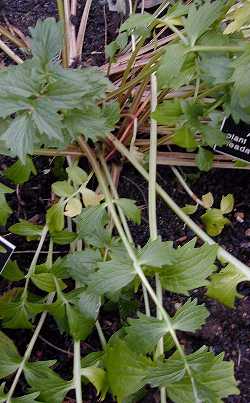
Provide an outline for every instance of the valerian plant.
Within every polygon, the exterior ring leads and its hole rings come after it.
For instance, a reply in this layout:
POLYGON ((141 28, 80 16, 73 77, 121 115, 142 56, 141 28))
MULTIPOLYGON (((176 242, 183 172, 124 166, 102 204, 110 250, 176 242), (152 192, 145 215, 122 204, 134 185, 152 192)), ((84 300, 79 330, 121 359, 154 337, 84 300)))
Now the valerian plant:
MULTIPOLYGON (((209 313, 206 306, 189 296, 194 288, 207 287, 208 296, 232 307, 237 296, 237 283, 250 278, 249 269, 220 247, 185 214, 154 180, 154 147, 155 121, 175 127, 174 142, 188 149, 198 148, 199 167, 210 166, 211 152, 205 147, 223 143, 225 139, 217 128, 223 112, 217 108, 222 107, 236 119, 248 120, 248 98, 239 75, 246 66, 249 50, 242 37, 239 44, 237 35, 224 36, 222 22, 229 7, 224 1, 212 2, 206 1, 188 6, 176 4, 161 18, 134 15, 122 26, 118 41, 109 48, 110 55, 115 56, 116 51, 125 46, 131 33, 140 37, 136 52, 157 26, 167 24, 177 35, 147 67, 152 81, 152 101, 157 100, 158 94, 154 90, 158 80, 159 90, 176 89, 195 83, 194 90, 180 99, 166 100, 152 108, 150 157, 149 172, 145 170, 133 153, 110 133, 119 119, 119 103, 109 100, 118 97, 139 79, 130 76, 133 59, 124 75, 121 89, 114 89, 106 77, 97 69, 64 69, 56 61, 63 45, 62 26, 51 18, 39 23, 31 30, 32 42, 32 58, 19 65, 0 72, 1 104, 1 153, 17 157, 21 159, 5 171, 5 177, 17 185, 26 181, 36 171, 30 156, 48 147, 56 151, 65 149, 73 142, 78 142, 81 154, 87 157, 93 171, 85 172, 79 165, 79 156, 67 166, 65 180, 56 182, 51 186, 56 199, 47 211, 44 224, 40 225, 23 220, 10 227, 9 231, 30 240, 38 240, 37 250, 28 269, 22 271, 15 260, 9 263, 1 274, 10 282, 17 282, 0 297, 0 317, 3 330, 0 334, 0 402, 36 402, 61 403, 70 391, 74 390, 77 403, 82 403, 82 386, 88 382, 93 384, 101 400, 109 393, 120 403, 136 402, 145 396, 148 386, 161 388, 161 403, 166 402, 166 394, 174 403, 218 403, 230 395, 239 393, 233 371, 233 363, 224 360, 224 354, 215 355, 205 345, 188 355, 179 340, 179 331, 194 333, 204 325, 209 313), (140 226, 140 210, 132 199, 119 198, 107 161, 104 142, 106 138, 150 182, 153 198, 149 207, 150 238, 145 245, 136 245, 129 230, 128 219, 140 226), (73 370, 64 380, 55 370, 56 360, 34 361, 32 352, 47 315, 51 316, 62 334, 66 334, 74 340, 73 370), (175 212, 205 243, 197 247, 196 238, 176 249, 171 242, 163 241, 154 229, 153 205, 156 191, 175 212), (131 312, 122 325, 108 340, 99 322, 102 309, 107 303, 134 304, 142 293, 144 297, 145 308, 138 303, 138 312, 131 312), (186 296, 186 301, 172 316, 166 311, 162 295, 165 290, 186 296), (23 356, 8 335, 8 329, 27 329, 32 335, 23 356), (81 357, 80 342, 86 340, 96 327, 100 341, 100 350, 81 357), (68 254, 55 260, 52 251, 57 244, 71 246, 68 254), (27 394, 17 397, 17 387, 21 376, 27 394), (48 251, 45 261, 39 259, 41 251, 46 243, 48 251), (93 172, 98 182, 98 188, 90 185, 93 172), (225 267, 219 272, 217 256, 225 267), (157 310, 157 318, 151 313, 153 305, 157 310), (209 90, 214 97, 207 100, 209 90), (203 121, 208 117, 208 125, 203 121)), ((9 186, 0 185, 1 223, 5 224, 11 211, 6 202, 5 195, 14 191, 9 186)), ((229 211, 224 198, 221 208, 225 214, 229 211)))

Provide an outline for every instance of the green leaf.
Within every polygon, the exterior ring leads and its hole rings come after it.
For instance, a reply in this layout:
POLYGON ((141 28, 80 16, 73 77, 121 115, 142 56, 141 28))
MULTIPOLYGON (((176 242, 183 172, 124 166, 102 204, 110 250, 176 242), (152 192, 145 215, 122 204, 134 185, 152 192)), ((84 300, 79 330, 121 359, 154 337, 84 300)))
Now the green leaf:
POLYGON ((156 111, 151 114, 152 117, 157 120, 158 124, 163 125, 167 125, 171 126, 176 124, 176 123, 180 118, 183 114, 183 113, 180 102, 176 100, 172 100, 170 101, 168 100, 163 102, 157 107, 156 111))
POLYGON ((205 141, 209 146, 213 147, 214 145, 221 146, 225 144, 226 144, 226 137, 224 133, 222 133, 220 129, 213 127, 209 125, 200 125, 200 131, 202 136, 203 136, 205 141))
POLYGON ((2 276, 9 281, 19 281, 25 278, 25 276, 23 272, 20 269, 16 261, 11 261, 10 259, 6 265, 1 273, 2 276))
POLYGON ((62 204, 58 203, 56 203, 50 207, 46 214, 46 222, 49 228, 50 232, 53 232, 51 233, 62 231, 64 227, 64 209, 62 204))
POLYGON ((84 317, 84 315, 77 309, 73 306, 67 303, 66 308, 66 312, 68 320, 69 328, 70 335, 75 339, 73 340, 84 340, 88 337, 91 332, 95 322, 92 318, 84 317))
POLYGON ((249 78, 247 74, 247 68, 249 64, 250 60, 250 53, 248 48, 242 55, 233 60, 232 65, 234 69, 231 79, 234 83, 233 92, 231 96, 233 101, 237 104, 238 102, 241 108, 247 108, 250 106, 249 97, 248 97, 250 86, 250 82, 249 78))
POLYGON ((15 118, 1 137, 5 142, 6 145, 11 151, 15 156, 19 157, 22 163, 25 163, 25 158, 27 154, 32 154, 33 150, 33 145, 35 137, 35 130, 34 125, 29 115, 23 114, 25 115, 20 115, 15 118))
POLYGON ((189 38, 191 46, 194 46, 198 38, 206 32, 211 26, 220 16, 224 5, 224 1, 212 2, 210 0, 206 0, 202 3, 201 1, 199 6, 195 3, 193 3, 189 6, 188 15, 184 20, 184 27, 187 34, 189 38))
POLYGON ((214 154, 210 151, 200 146, 198 152, 196 156, 196 161, 198 168, 202 171, 208 172, 212 167, 213 164, 214 154))
POLYGON ((163 268, 159 270, 162 286, 170 291, 188 295, 188 291, 200 287, 208 285, 207 277, 212 274, 214 267, 213 265, 215 261, 217 252, 217 246, 205 244, 201 247, 195 248, 195 244, 196 240, 194 239, 183 246, 173 250, 172 255, 173 260, 171 264, 166 264, 163 268))
MULTIPOLYGON (((160 339, 168 333, 170 329, 168 325, 164 320, 160 320, 152 317, 148 317, 145 315, 139 314, 139 319, 129 319, 128 323, 130 326, 125 328, 127 335, 125 339, 129 346, 131 348, 140 353, 148 353, 153 351, 160 339)), ((174 316, 171 320, 172 329, 190 332, 194 332, 201 328, 209 314, 204 305, 197 305, 197 300, 193 300, 189 299, 183 306, 179 308, 174 316)))
POLYGON ((79 225, 79 238, 84 240, 88 243, 97 247, 103 247, 110 246, 111 238, 110 234, 103 228, 108 223, 108 218, 107 213, 103 204, 101 204, 96 206, 84 208, 79 216, 73 220, 79 225))
POLYGON ((43 230, 43 226, 41 225, 34 224, 28 221, 24 220, 20 220, 20 222, 13 225, 9 228, 9 231, 15 234, 20 236, 24 236, 28 238, 29 239, 36 239, 40 238, 43 230))
POLYGON ((136 201, 134 200, 129 199, 125 198, 120 198, 116 200, 115 201, 115 202, 123 211, 125 215, 128 219, 132 221, 136 224, 140 225, 141 221, 141 213, 140 209, 136 206, 136 201))
POLYGON ((17 185, 18 184, 22 184, 28 181, 29 180, 32 173, 36 176, 37 172, 35 166, 31 158, 27 156, 26 159, 26 163, 24 164, 19 160, 17 161, 5 170, 3 174, 8 179, 13 183, 17 185))
MULTIPOLYGON (((202 347, 201 349, 185 357, 192 371, 193 383, 187 374, 178 382, 169 384, 167 389, 170 399, 177 403, 192 403, 198 399, 204 402, 222 402, 221 398, 225 398, 231 395, 239 394, 239 390, 236 386, 236 382, 234 377, 233 362, 229 362, 223 361, 223 353, 215 357, 211 352, 208 352, 206 347, 202 347), (194 387, 196 392, 197 398, 194 394, 194 387)), ((175 365, 181 365, 181 360, 183 366, 183 361, 178 352, 176 352, 171 358, 175 363, 175 365)), ((169 364, 166 361, 166 366, 169 364)))
POLYGON ((122 24, 120 28, 120 32, 128 32, 129 34, 134 33, 138 35, 147 35, 148 37, 149 32, 149 28, 148 28, 152 23, 157 21, 155 17, 154 16, 150 14, 145 12, 144 14, 133 14, 122 24))
POLYGON ((220 234, 222 231, 225 225, 230 224, 230 221, 225 217, 220 209, 213 208, 208 210, 207 209, 206 213, 201 216, 201 219, 206 228, 207 233, 212 236, 216 236, 220 234))
POLYGON ((76 233, 64 230, 64 231, 55 232, 51 233, 51 237, 54 243, 60 245, 66 245, 72 243, 77 238, 77 234, 76 233))
POLYGON ((7 186, 2 183, 0 183, 0 195, 5 194, 10 194, 14 192, 16 190, 14 190, 7 186))
POLYGON ((220 208, 223 214, 227 214, 231 213, 234 207, 234 198, 233 194, 229 194, 226 196, 222 196, 221 202, 220 204, 220 208))
POLYGON ((107 262, 98 262, 99 271, 93 273, 88 276, 87 283, 89 286, 89 290, 96 293, 100 295, 110 292, 114 293, 127 285, 132 282, 136 275, 132 263, 129 259, 120 260, 116 258, 107 262))
POLYGON ((208 209, 212 207, 214 203, 214 197, 212 193, 210 192, 207 193, 203 195, 202 196, 202 201, 205 208, 208 209))
POLYGON ((233 10, 229 15, 230 20, 233 20, 227 26, 225 30, 224 29, 224 34, 228 35, 241 30, 241 28, 247 25, 248 26, 250 22, 250 6, 248 2, 243 2, 245 3, 240 3, 240 7, 235 7, 233 10))
MULTIPOLYGON (((33 283, 40 289, 47 292, 52 292, 56 291, 56 288, 53 274, 48 272, 43 272, 45 273, 36 273, 32 274, 31 278, 33 283)), ((57 280, 60 287, 62 289, 66 288, 66 284, 61 280, 59 279, 57 280)))
POLYGON ((189 128, 184 126, 183 128, 177 129, 173 137, 172 138, 173 143, 181 147, 188 149, 196 149, 197 147, 197 143, 192 133, 189 128))
POLYGON ((237 287, 240 282, 248 280, 248 277, 235 268, 233 265, 229 264, 218 273, 213 274, 210 278, 210 282, 207 288, 207 293, 208 297, 215 299, 220 302, 229 307, 232 308, 234 307, 236 297, 242 297, 237 291, 237 287))
POLYGON ((190 215, 194 214, 197 210, 198 209, 198 205, 194 205, 186 204, 184 205, 186 206, 182 207, 182 210, 185 214, 190 215))
POLYGON ((39 20, 36 24, 35 28, 30 28, 30 32, 32 37, 31 46, 33 55, 41 60, 45 64, 52 60, 62 50, 63 46, 63 27, 61 22, 57 23, 54 18, 48 18, 43 21, 39 20))
POLYGON ((56 140, 62 141, 62 124, 60 116, 57 112, 53 104, 50 100, 45 98, 41 98, 34 102, 33 111, 31 116, 38 130, 41 135, 45 134, 49 140, 57 139, 56 140))
POLYGON ((36 403, 39 401, 35 399, 41 394, 38 392, 29 394, 16 398, 12 399, 11 402, 14 403, 36 403))
POLYGON ((71 185, 66 181, 59 181, 52 184, 52 191, 57 195, 60 197, 69 197, 74 193, 74 189, 72 185, 71 185))
POLYGON ((122 403, 125 398, 138 391, 143 387, 146 382, 145 379, 146 369, 151 366, 151 361, 145 357, 136 353, 130 349, 124 341, 117 339, 115 343, 107 346, 105 357, 105 365, 107 372, 108 382, 111 388, 113 396, 117 398, 118 403, 122 403))
POLYGON ((73 165, 66 168, 66 171, 70 180, 71 180, 74 182, 75 186, 81 186, 83 183, 87 181, 88 177, 87 173, 84 170, 78 166, 73 164, 73 165))
POLYGON ((86 284, 86 281, 89 274, 94 272, 97 268, 99 263, 102 259, 101 255, 99 251, 100 250, 86 249, 84 251, 80 251, 72 253, 73 254, 68 254, 65 260, 64 264, 68 269, 68 271, 71 277, 82 284, 86 284))
POLYGON ((173 245, 171 241, 166 242, 162 242, 160 238, 155 239, 157 240, 151 241, 149 240, 147 244, 140 250, 138 256, 139 262, 142 266, 143 265, 154 267, 161 267, 167 264, 171 264, 173 262, 172 253, 173 249, 173 245))
POLYGON ((174 81, 178 76, 184 64, 185 60, 187 56, 186 51, 186 47, 181 44, 171 44, 166 46, 166 50, 164 54, 161 58, 159 67, 157 71, 157 74, 160 88, 169 88, 173 85, 174 81))
POLYGON ((0 225, 5 226, 9 217, 13 211, 12 210, 9 206, 7 202, 4 194, 2 193, 1 192, 1 187, 0 189, 0 225))
POLYGON ((49 367, 54 364, 54 362, 46 361, 38 361, 36 362, 26 363, 24 369, 24 374, 27 381, 31 388, 31 391, 40 391, 39 399, 46 403, 61 403, 68 391, 74 388, 73 382, 64 380, 51 369, 49 367))
POLYGON ((6 335, 2 332, 0 332, 0 357, 1 355, 0 364, 0 379, 4 378, 8 376, 17 370, 22 360, 12 340, 6 335))
POLYGON ((29 315, 26 304, 24 304, 22 300, 17 300, 12 302, 12 300, 6 302, 3 296, 0 300, 0 318, 3 320, 2 325, 3 327, 11 329, 32 329, 32 325, 29 321, 29 315))
POLYGON ((221 84, 227 82, 231 76, 233 71, 231 63, 231 59, 222 55, 218 56, 208 55, 203 55, 200 62, 200 67, 202 74, 202 78, 206 81, 211 85, 221 84))
POLYGON ((101 400, 103 400, 104 399, 108 389, 107 377, 106 373, 102 368, 98 368, 94 366, 92 367, 81 368, 81 375, 86 378, 93 384, 97 391, 98 396, 101 392, 101 400))
POLYGON ((0 117, 5 118, 19 111, 29 110, 30 106, 32 106, 28 103, 26 98, 23 98, 19 96, 13 95, 2 96, 0 98, 0 117))
POLYGON ((81 366, 82 368, 87 367, 94 366, 98 366, 99 363, 103 361, 104 353, 103 351, 95 351, 97 352, 92 352, 87 355, 86 356, 82 358, 81 362, 81 366))

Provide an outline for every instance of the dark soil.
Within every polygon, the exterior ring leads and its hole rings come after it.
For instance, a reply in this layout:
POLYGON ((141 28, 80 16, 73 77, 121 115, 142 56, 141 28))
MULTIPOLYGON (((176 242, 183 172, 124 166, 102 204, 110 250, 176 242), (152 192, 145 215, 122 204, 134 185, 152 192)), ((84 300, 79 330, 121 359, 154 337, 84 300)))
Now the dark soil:
MULTIPOLYGON (((205 326, 196 335, 180 334, 180 340, 188 354, 206 343, 217 354, 225 350, 225 359, 232 359, 235 364, 235 371, 242 395, 226 399, 226 403, 250 403, 250 388, 249 384, 250 368, 250 285, 246 283, 240 285, 239 290, 244 296, 237 301, 235 309, 229 309, 206 297, 203 289, 194 290, 192 296, 197 297, 200 303, 204 302, 210 311, 210 316, 205 326)), ((217 239, 219 243, 250 266, 250 238, 249 234, 250 224, 250 184, 248 171, 214 170, 207 174, 201 174, 195 179, 197 171, 185 169, 187 179, 198 196, 211 191, 215 198, 215 203, 217 207, 222 196, 232 192, 235 197, 235 208, 229 217, 231 222, 217 239)), ((8 227, 19 218, 25 218, 37 223, 43 223, 45 212, 51 201, 50 186, 58 175, 53 160, 38 157, 35 162, 39 174, 28 183, 19 187, 18 198, 14 196, 8 199, 15 212, 5 228, 0 229, 2 234, 6 234, 8 227)), ((72 339, 59 333, 52 318, 48 318, 32 355, 32 360, 58 359, 55 370, 67 379, 72 368, 72 339)), ((1 20, 5 16, 10 22, 27 34, 29 26, 34 25, 37 19, 56 15, 55 1, 33 0, 1 0, 1 20)), ((142 209, 143 219, 141 227, 131 225, 131 230, 136 243, 144 245, 148 238, 147 201, 147 187, 143 180, 133 169, 125 166, 120 182, 119 194, 137 200, 142 209)), ((83 64, 102 64, 104 60, 104 46, 105 40, 103 7, 94 1, 88 25, 83 56, 83 64)), ((158 230, 164 240, 173 240, 177 247, 195 236, 166 206, 162 201, 158 199, 158 230)), ((159 181, 179 205, 183 206, 191 201, 173 176, 170 168, 161 168, 158 173, 159 181)), ((27 268, 32 258, 32 252, 35 248, 35 243, 29 243, 11 234, 8 238, 16 244, 17 250, 15 257, 19 261, 22 268, 27 268)), ((101 323, 107 339, 120 327, 119 311, 106 306, 101 315, 101 323)), ((6 331, 15 341, 22 354, 30 338, 30 332, 22 330, 17 331, 6 331)), ((164 304, 172 316, 176 309, 186 298, 178 295, 166 293, 164 304)), ((107 11, 107 37, 109 41, 116 33, 120 17, 107 11)), ((83 355, 101 348, 97 336, 94 332, 81 346, 83 355)), ((84 389, 84 403, 93 403, 98 401, 94 389, 87 385, 84 389)), ((152 391, 140 402, 147 403, 159 402, 159 395, 157 391, 152 391)), ((10 159, 0 158, 0 171, 11 163, 10 159)), ((5 280, 0 281, 0 294, 10 287, 5 280)), ((23 393, 26 384, 22 381, 17 392, 23 393)), ((62 247, 55 251, 59 254, 66 252, 68 248, 62 247)), ((64 401, 70 403, 75 402, 73 394, 64 401)), ((199 223, 200 210, 194 216, 199 223)), ((108 397, 104 402, 111 403, 112 399, 108 397)), ((8 61, 4 56, 3 61, 8 65, 8 61)), ((79 24, 78 17, 75 24, 79 24)))

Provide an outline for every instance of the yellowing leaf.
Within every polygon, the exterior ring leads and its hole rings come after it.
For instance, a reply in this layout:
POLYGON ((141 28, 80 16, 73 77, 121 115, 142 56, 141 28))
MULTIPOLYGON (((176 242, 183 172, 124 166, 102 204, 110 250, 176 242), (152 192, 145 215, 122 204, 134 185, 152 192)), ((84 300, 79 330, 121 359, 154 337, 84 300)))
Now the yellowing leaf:
POLYGON ((207 209, 212 207, 214 202, 214 198, 211 192, 208 193, 202 196, 202 200, 205 208, 207 208, 207 209))
POLYGON ((226 35, 231 34, 235 32, 239 31, 245 26, 250 24, 250 3, 248 2, 243 3, 245 4, 240 4, 235 7, 234 11, 231 12, 230 18, 232 21, 227 27, 224 31, 225 36, 226 35))
POLYGON ((74 198, 70 200, 69 201, 66 205, 64 215, 70 217, 74 217, 80 214, 82 210, 82 205, 79 199, 75 198, 74 198))
POLYGON ((82 197, 83 202, 86 207, 90 207, 99 205, 101 201, 102 201, 104 197, 102 194, 98 194, 91 190, 87 188, 83 188, 81 191, 82 197))
POLYGON ((231 212, 233 210, 234 204, 234 198, 233 194, 228 194, 227 196, 223 196, 220 204, 220 208, 223 214, 227 214, 231 212))

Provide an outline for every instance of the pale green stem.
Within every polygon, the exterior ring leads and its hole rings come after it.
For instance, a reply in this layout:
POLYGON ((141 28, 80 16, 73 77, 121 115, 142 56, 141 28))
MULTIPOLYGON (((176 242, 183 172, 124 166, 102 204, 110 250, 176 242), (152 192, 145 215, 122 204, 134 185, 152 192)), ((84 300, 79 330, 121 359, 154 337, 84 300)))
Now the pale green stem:
MULTIPOLYGON (((115 187, 111 176, 105 160, 101 154, 99 158, 104 171, 108 182, 112 192, 114 199, 119 199, 119 196, 117 191, 115 187)), ((122 224, 127 238, 132 245, 133 243, 133 239, 128 225, 127 220, 123 211, 118 205, 117 207, 122 224)), ((147 316, 150 316, 150 307, 148 295, 147 291, 144 285, 145 284, 142 284, 143 294, 144 298, 145 312, 147 316)))
POLYGON ((1 49, 14 61, 18 64, 22 64, 23 62, 23 60, 17 55, 0 39, 0 49, 1 49))
POLYGON ((73 375, 75 391, 76 399, 76 403, 82 403, 82 391, 81 372, 81 357, 80 344, 80 340, 75 340, 74 343, 74 358, 73 375))
POLYGON ((39 243, 34 256, 31 263, 27 274, 26 275, 26 279, 24 288, 23 292, 23 296, 26 297, 29 283, 31 277, 34 272, 39 256, 46 238, 48 232, 48 228, 47 225, 45 225, 42 231, 39 243))
MULTIPOLYGON (((6 403, 11 403, 11 400, 14 393, 17 385, 19 381, 21 375, 24 369, 25 365, 29 359, 37 339, 39 335, 47 316, 47 312, 46 311, 42 313, 42 314, 30 341, 25 352, 22 360, 19 366, 11 386, 9 390, 7 398, 6 403)), ((53 243, 51 240, 50 243, 47 260, 48 267, 51 268, 53 263, 52 261, 53 257, 53 243)), ((54 292, 49 294, 46 304, 51 304, 53 301, 55 294, 54 292)))
MULTIPOLYGON (((159 195, 181 220, 199 237, 205 242, 211 245, 215 244, 218 246, 217 255, 218 258, 235 266, 235 268, 250 280, 250 268, 236 258, 220 246, 187 215, 183 211, 160 185, 156 184, 156 190, 159 195)), ((149 177, 148 173, 142 166, 134 156, 127 149, 121 142, 112 135, 109 135, 109 139, 120 153, 125 156, 144 178, 148 181, 149 177)))
POLYGON ((240 52, 244 52, 244 48, 239 46, 194 46, 187 51, 188 52, 231 52, 235 53, 240 52))
POLYGON ((109 207, 109 210, 119 235, 123 243, 132 262, 135 272, 145 286, 148 292, 156 306, 159 310, 166 325, 179 353, 183 360, 184 366, 191 381, 194 395, 195 399, 195 403, 201 403, 198 397, 196 387, 189 364, 187 360, 184 352, 181 346, 177 337, 170 318, 168 314, 159 300, 155 292, 148 281, 138 260, 134 250, 127 238, 113 203, 113 200, 99 165, 95 157, 89 147, 81 137, 79 137, 78 142, 83 151, 85 152, 92 167, 96 175, 98 181, 109 207))
MULTIPOLYGON (((150 139, 149 162, 149 178, 148 195, 149 205, 148 209, 149 215, 149 220, 150 238, 153 242, 157 238, 158 234, 157 227, 157 220, 156 193, 156 182, 157 160, 157 121, 151 117, 150 124, 150 139)), ((155 111, 157 107, 157 80, 156 75, 154 72, 151 76, 151 112, 155 111)), ((159 274, 155 275, 156 290, 156 294, 159 301, 162 305, 163 300, 162 295, 162 289, 159 274)), ((162 337, 159 341, 156 352, 156 358, 164 355, 164 341, 162 337)), ((166 403, 166 390, 164 387, 160 389, 161 399, 161 403, 166 403)), ((161 311, 157 307, 157 318, 162 319, 161 311)))
POLYGON ((174 174, 182 186, 190 197, 198 204, 204 208, 205 208, 204 204, 197 196, 188 185, 180 173, 177 168, 173 167, 171 167, 171 169, 174 174))

